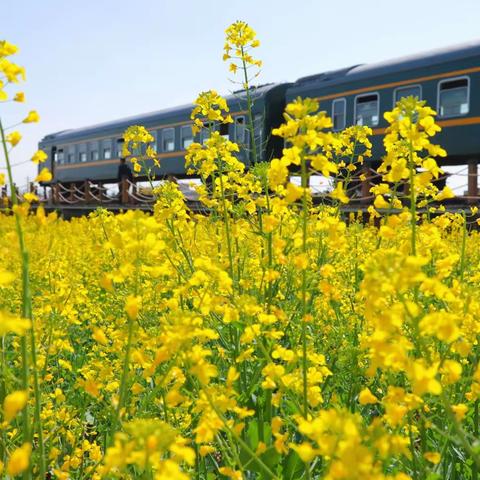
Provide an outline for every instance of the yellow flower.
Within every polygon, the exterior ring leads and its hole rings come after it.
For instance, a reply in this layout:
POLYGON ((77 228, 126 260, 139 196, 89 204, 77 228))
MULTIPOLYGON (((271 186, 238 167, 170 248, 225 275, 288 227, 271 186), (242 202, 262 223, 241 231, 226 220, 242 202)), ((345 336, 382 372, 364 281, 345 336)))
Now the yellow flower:
POLYGON ((14 147, 21 141, 22 137, 22 136, 18 131, 14 131, 6 136, 6 140, 14 147))
POLYGON ((15 333, 19 335, 23 335, 26 331, 30 329, 31 324, 30 320, 18 317, 8 312, 0 310, 0 336, 9 333, 15 333))
POLYGON ((310 463, 313 459, 317 457, 319 453, 319 450, 313 448, 309 442, 303 442, 302 444, 298 445, 291 443, 289 445, 298 455, 302 461, 306 463, 310 463))
POLYGON ((52 175, 48 168, 43 168, 40 173, 39 173, 35 179, 36 182, 48 182, 52 180, 52 175))
POLYGON ((37 164, 45 162, 47 160, 48 156, 44 151, 40 150, 39 150, 32 156, 31 161, 36 164, 37 164))
POLYGON ((130 296, 132 295, 128 296, 125 305, 125 310, 127 314, 131 319, 135 319, 137 318, 141 303, 141 298, 137 296, 130 296))
POLYGON ((451 408, 454 414, 456 419, 458 422, 462 421, 466 414, 468 410, 468 409, 467 405, 463 404, 452 405, 451 408))
POLYGON ((424 458, 435 465, 439 463, 441 459, 441 457, 440 453, 436 452, 425 452, 424 454, 424 458))
POLYGON ((11 455, 8 461, 6 470, 9 475, 14 476, 18 475, 23 472, 26 471, 29 466, 30 461, 31 449, 31 443, 24 443, 21 447, 16 449, 11 455))
POLYGON ((97 342, 102 345, 107 345, 108 343, 108 339, 105 334, 103 330, 97 327, 94 327, 93 330, 92 338, 97 342))
POLYGON ((451 198, 454 198, 455 196, 454 192, 452 191, 450 187, 446 186, 435 196, 435 200, 439 201, 451 198))
POLYGON ((4 414, 4 418, 6 422, 10 422, 25 406, 27 402, 28 396, 26 391, 15 391, 5 397, 3 406, 4 414))
POLYGON ((226 100, 213 90, 209 90, 200 93, 195 101, 195 106, 191 113, 191 119, 195 122, 192 126, 192 132, 194 135, 204 128, 207 123, 211 125, 208 121, 217 121, 223 123, 229 123, 234 120, 228 115, 229 109, 226 100))
POLYGON ((4 57, 13 55, 17 53, 19 48, 15 45, 5 40, 1 40, 3 41, 0 41, 0 57, 4 57))
POLYGON ((442 374, 442 381, 446 384, 451 384, 457 382, 461 378, 462 370, 462 366, 458 361, 446 359, 444 362, 440 371, 442 374))
POLYGON ((362 405, 373 404, 378 403, 378 398, 372 394, 369 388, 365 388, 360 392, 359 397, 359 403, 362 405))
POLYGON ((39 199, 37 195, 31 192, 28 192, 24 194, 23 195, 24 200, 30 203, 39 201, 39 199))
POLYGON ((242 480, 243 476, 241 472, 239 471, 233 470, 232 468, 228 467, 220 467, 218 470, 220 474, 221 474, 233 480, 242 480))
POLYGON ((13 100, 17 102, 23 103, 25 100, 25 96, 24 92, 17 92, 14 97, 13 100))
POLYGON ((3 186, 5 183, 5 174, 1 173, 0 174, 0 186, 3 186))
POLYGON ((286 187, 285 192, 285 198, 286 202, 291 203, 295 202, 303 196, 304 190, 303 188, 289 182, 286 187))
POLYGON ((213 446, 207 445, 203 445, 199 447, 199 452, 202 457, 204 457, 209 454, 215 452, 215 448, 213 446))
POLYGON ((389 203, 385 201, 384 197, 382 195, 378 195, 375 197, 374 204, 375 208, 380 209, 386 209, 390 207, 389 203))
POLYGON ((345 204, 349 203, 349 199, 345 192, 343 188, 343 182, 339 181, 336 186, 334 190, 330 193, 330 196, 335 199, 340 201, 341 203, 345 204))
POLYGON ((33 110, 29 112, 27 116, 23 121, 23 123, 38 123, 40 119, 39 114, 35 111, 33 110))
POLYGON ((5 270, 0 267, 0 286, 6 286, 12 283, 15 279, 15 275, 9 271, 5 270))
POLYGON ((442 390, 441 384, 436 379, 437 369, 437 365, 427 366, 424 360, 415 360, 411 366, 408 373, 412 384, 413 392, 418 395, 424 395, 426 392, 434 395, 439 395, 442 390))

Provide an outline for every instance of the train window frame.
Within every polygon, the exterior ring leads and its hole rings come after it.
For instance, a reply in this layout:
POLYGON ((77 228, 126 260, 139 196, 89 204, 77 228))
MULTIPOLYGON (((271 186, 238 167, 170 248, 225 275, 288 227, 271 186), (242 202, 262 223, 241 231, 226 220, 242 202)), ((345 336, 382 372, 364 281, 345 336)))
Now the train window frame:
POLYGON ((337 98, 333 99, 332 104, 331 110, 332 118, 332 130, 336 132, 341 131, 345 129, 347 125, 347 102, 345 97, 340 97, 342 98, 337 98), (335 118, 334 114, 335 110, 335 104, 337 104, 338 103, 343 103, 343 115, 344 119, 343 126, 342 128, 334 128, 334 124, 335 118))
POLYGON ((90 150, 90 161, 94 162, 99 160, 99 153, 98 149, 94 150, 90 150))
POLYGON ((221 136, 227 140, 231 139, 230 138, 229 123, 223 122, 222 121, 219 125, 219 132, 221 136))
POLYGON ((175 129, 172 127, 168 127, 170 128, 165 128, 161 130, 161 150, 166 153, 175 151, 175 129), (172 149, 166 148, 164 143, 167 132, 170 133, 170 131, 173 135, 172 136, 173 143, 172 141, 172 149))
POLYGON ((205 145, 207 141, 210 137, 210 133, 212 133, 216 130, 216 126, 214 121, 208 121, 203 123, 203 128, 200 130, 199 135, 199 142, 203 145, 205 145))
POLYGON ((123 138, 117 138, 115 142, 115 155, 119 155, 118 156, 119 159, 123 158, 122 152, 125 141, 123 138))
POLYGON ((235 142, 240 144, 241 145, 248 146, 248 139, 249 141, 248 131, 247 120, 245 115, 239 115, 234 117, 234 140, 235 142), (239 140, 237 132, 237 125, 240 124, 239 120, 242 119, 243 121, 243 138, 241 142, 239 140))
POLYGON ((255 114, 253 119, 254 133, 254 138, 257 151, 257 161, 263 161, 263 155, 262 155, 264 147, 266 147, 266 143, 264 146, 263 143, 265 113, 259 113, 255 114))
MULTIPOLYGON (((409 85, 404 85, 397 87, 393 90, 393 99, 392 97, 393 103, 393 108, 395 108, 397 102, 396 99, 397 91, 404 89, 418 87, 420 91, 420 94, 418 98, 420 100, 422 100, 423 96, 423 89, 421 84, 407 84, 409 85)), ((404 98, 406 97, 401 97, 404 98)))
POLYGON ((76 150, 76 145, 69 145, 67 149, 66 164, 76 163, 76 154, 75 156, 76 150))
POLYGON ((357 95, 354 98, 354 113, 353 124, 355 125, 359 125, 357 122, 357 106, 358 100, 362 98, 371 96, 376 95, 377 99, 377 104, 376 115, 377 119, 376 123, 375 123, 371 125, 361 125, 364 126, 371 127, 375 127, 379 125, 380 119, 380 95, 379 91, 374 91, 366 93, 357 95))
POLYGON ((189 145, 191 145, 194 141, 194 136, 192 130, 192 126, 193 125, 190 124, 186 125, 182 125, 180 131, 180 139, 181 149, 183 150, 187 150, 189 145), (185 146, 185 140, 190 138, 190 142, 185 146), (184 131, 188 132, 188 136, 184 136, 184 131))
POLYGON ((453 77, 440 80, 437 85, 437 107, 438 117, 443 119, 448 118, 453 118, 464 117, 470 113, 470 98, 471 80, 469 76, 456 76, 458 77, 453 77), (442 115, 441 111, 440 98, 441 86, 446 83, 458 81, 461 80, 467 80, 467 112, 451 115, 442 115))

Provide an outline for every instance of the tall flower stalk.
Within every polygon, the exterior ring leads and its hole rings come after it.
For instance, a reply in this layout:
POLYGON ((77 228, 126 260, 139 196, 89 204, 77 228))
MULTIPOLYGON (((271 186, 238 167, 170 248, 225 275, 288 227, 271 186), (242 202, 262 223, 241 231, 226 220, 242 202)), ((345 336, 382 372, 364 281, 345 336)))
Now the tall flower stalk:
MULTIPOLYGON (((6 130, 0 119, 0 135, 6 167, 12 207, 15 218, 15 222, 21 261, 22 281, 22 317, 31 321, 31 327, 29 332, 31 363, 33 378, 34 406, 34 425, 31 430, 27 403, 24 408, 23 419, 23 441, 32 443, 35 432, 38 437, 38 450, 39 454, 38 473, 42 479, 46 474, 45 459, 45 451, 41 413, 41 394, 38 375, 34 319, 32 309, 32 298, 30 285, 29 262, 29 254, 26 244, 22 221, 23 217, 28 215, 29 206, 28 202, 38 200, 34 194, 25 194, 25 203, 20 204, 13 178, 12 165, 8 145, 14 147, 21 141, 21 134, 16 131, 6 134, 6 130)), ((17 52, 18 48, 3 40, 0 44, 0 74, 4 73, 4 78, 0 77, 0 99, 5 100, 9 97, 2 88, 11 83, 15 83, 24 78, 25 73, 23 68, 13 63, 7 58, 17 52)), ((22 336, 20 342, 22 358, 22 373, 21 378, 22 388, 25 392, 29 392, 29 354, 26 336, 22 336)), ((22 123, 35 123, 39 121, 39 114, 35 111, 30 111, 22 123)), ((47 157, 44 152, 38 150, 32 158, 33 162, 38 164, 45 161, 47 157)), ((51 179, 51 174, 45 168, 38 177, 47 181, 51 179)), ((24 92, 19 92, 13 97, 13 101, 24 102, 24 92)), ((30 471, 25 470, 23 474, 26 479, 30 475, 30 471)))

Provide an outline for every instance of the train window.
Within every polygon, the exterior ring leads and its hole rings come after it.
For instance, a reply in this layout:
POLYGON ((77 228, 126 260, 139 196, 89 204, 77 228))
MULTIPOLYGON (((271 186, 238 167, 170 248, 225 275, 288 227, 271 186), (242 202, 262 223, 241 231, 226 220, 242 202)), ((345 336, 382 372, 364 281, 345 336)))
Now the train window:
POLYGON ((346 125, 346 100, 347 99, 343 98, 333 100, 332 105, 332 110, 333 130, 337 131, 345 129, 346 125))
POLYGON ((160 152, 160 133, 157 131, 153 132, 151 132, 153 137, 154 137, 153 147, 156 153, 160 152))
POLYGON ((82 162, 86 162, 87 160, 87 153, 85 152, 80 152, 79 155, 79 161, 82 162))
POLYGON ((75 161, 75 146, 73 145, 68 147, 67 162, 68 163, 74 163, 75 161))
POLYGON ((215 129, 215 124, 213 123, 207 122, 205 123, 204 124, 204 128, 201 129, 200 134, 200 142, 201 144, 205 144, 207 140, 210 136, 210 130, 214 131, 215 129))
POLYGON ((438 88, 438 108, 440 117, 444 118, 465 115, 469 113, 469 77, 462 77, 440 81, 438 88))
POLYGON ((104 148, 103 153, 103 158, 106 159, 111 159, 111 148, 104 148))
POLYGON ((64 153, 63 149, 59 149, 57 152, 57 163, 62 164, 64 163, 64 153))
POLYGON ((378 93, 360 95, 355 98, 355 114, 354 116, 356 125, 370 126, 374 126, 378 125, 379 121, 379 97, 378 93))
POLYGON ((193 142, 193 138, 192 129, 191 125, 186 125, 181 127, 181 144, 183 149, 186 150, 190 144, 191 145, 193 142))
POLYGON ((175 132, 173 128, 167 128, 162 131, 162 151, 165 152, 171 152, 175 150, 175 132))
POLYGON ((262 161, 262 152, 263 144, 262 146, 263 138, 263 114, 257 114, 254 118, 254 134, 255 142, 257 150, 257 161, 262 161))
POLYGON ((415 97, 419 100, 421 100, 421 85, 409 85, 411 86, 400 87, 395 89, 394 91, 393 106, 395 107, 398 101, 404 98, 411 96, 415 97))
POLYGON ((92 150, 90 153, 90 157, 91 161, 98 161, 99 157, 99 153, 98 150, 92 150))
POLYGON ((229 138, 229 124, 227 123, 220 123, 219 131, 221 136, 228 140, 229 138))
POLYGON ((235 117, 234 123, 235 127, 235 141, 241 145, 246 145, 248 142, 246 123, 245 117, 243 116, 237 116, 239 117, 235 117))
POLYGON ((122 152, 123 148, 124 140, 125 139, 121 138, 116 140, 116 150, 117 158, 123 158, 122 152))

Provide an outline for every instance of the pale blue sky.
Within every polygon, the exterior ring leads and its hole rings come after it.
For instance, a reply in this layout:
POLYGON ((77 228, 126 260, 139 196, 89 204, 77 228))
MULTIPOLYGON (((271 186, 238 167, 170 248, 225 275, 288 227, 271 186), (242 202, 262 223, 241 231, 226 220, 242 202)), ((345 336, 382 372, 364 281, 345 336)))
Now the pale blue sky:
MULTIPOLYGON (((361 63, 369 63, 480 38, 480 0, 403 0, 398 2, 367 0, 274 0, 185 0, 181 2, 172 0, 1 0, 0 36, 18 45, 21 50, 16 61, 27 68, 27 82, 21 87, 27 95, 27 104, 0 105, 0 114, 7 125, 17 123, 29 109, 37 109, 41 116, 40 124, 21 127, 25 138, 13 154, 14 163, 27 160, 36 149, 38 142, 45 134, 192 102, 199 91, 212 88, 226 94, 232 89, 226 64, 221 61, 225 27, 237 19, 245 20, 255 28, 262 43, 257 54, 264 62, 260 83, 292 81, 302 76, 361 63)), ((15 168, 16 183, 23 184, 36 173, 34 167, 27 164, 15 168)))

